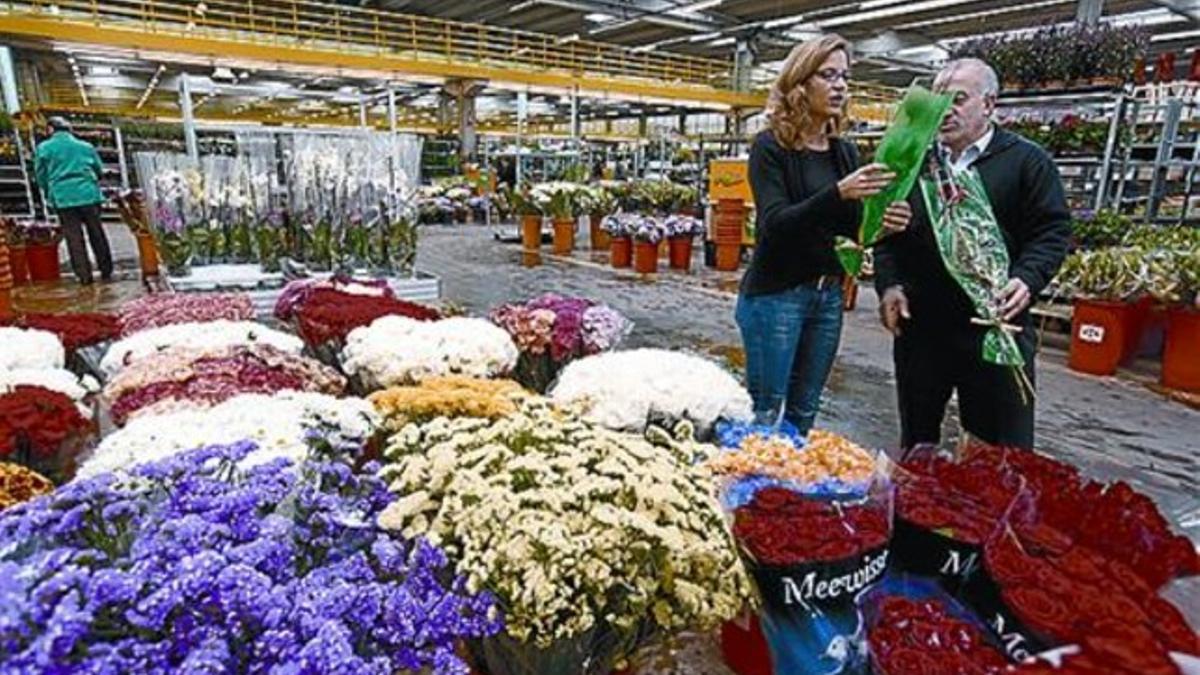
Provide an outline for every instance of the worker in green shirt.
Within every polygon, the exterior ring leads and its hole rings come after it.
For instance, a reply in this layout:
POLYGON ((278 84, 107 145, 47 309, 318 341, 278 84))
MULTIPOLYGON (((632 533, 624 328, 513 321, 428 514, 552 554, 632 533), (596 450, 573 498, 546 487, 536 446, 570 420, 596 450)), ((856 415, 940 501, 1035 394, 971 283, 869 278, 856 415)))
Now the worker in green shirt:
POLYGON ((109 281, 113 273, 113 263, 109 243, 101 222, 101 205, 103 198, 99 184, 102 171, 102 164, 94 145, 74 136, 69 121, 57 116, 47 120, 52 136, 38 145, 35 154, 36 178, 49 205, 56 210, 68 247, 71 264, 77 280, 85 286, 93 283, 92 270, 84 240, 84 225, 103 281, 109 281))

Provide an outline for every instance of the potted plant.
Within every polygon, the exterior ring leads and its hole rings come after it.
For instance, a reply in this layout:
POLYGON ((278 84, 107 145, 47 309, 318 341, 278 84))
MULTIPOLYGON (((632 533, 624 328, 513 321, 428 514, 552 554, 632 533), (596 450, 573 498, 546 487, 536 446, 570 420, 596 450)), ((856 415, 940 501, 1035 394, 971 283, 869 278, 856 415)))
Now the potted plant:
POLYGON ((644 274, 654 273, 657 269, 658 247, 664 238, 664 232, 661 221, 652 217, 642 217, 632 229, 634 264, 635 271, 644 274))
POLYGON ((576 225, 580 201, 578 195, 580 188, 579 184, 561 181, 536 184, 533 189, 534 198, 540 204, 543 211, 551 217, 553 224, 554 237, 552 251, 557 255, 569 255, 573 249, 576 225))
POLYGON ((608 250, 611 243, 610 235, 601 227, 602 219, 616 211, 618 207, 617 198, 611 191, 600 185, 593 185, 583 188, 582 194, 584 210, 589 217, 589 229, 590 241, 592 250, 601 251, 608 250))
POLYGON ((59 252, 59 244, 62 239, 62 233, 58 225, 47 221, 27 220, 16 221, 13 231, 17 240, 23 243, 28 267, 30 281, 57 281, 61 278, 59 252))
POLYGON ((673 215, 665 219, 662 224, 663 230, 668 242, 670 268, 689 271, 692 256, 693 238, 705 234, 706 229, 703 221, 693 216, 681 215, 673 215))
POLYGON ((15 222, 9 218, 2 218, 0 222, 0 229, 6 233, 8 242, 10 271, 14 284, 23 284, 29 281, 27 261, 24 243, 20 238, 21 233, 17 230, 15 222))
POLYGON ((1055 284, 1059 291, 1073 298, 1072 330, 1069 365, 1074 370, 1099 375, 1111 375, 1131 348, 1130 344, 1134 339, 1135 303, 1147 290, 1147 268, 1144 252, 1138 248, 1109 247, 1093 250, 1076 251, 1067 258, 1055 279, 1055 284))
POLYGON ((527 250, 535 250, 540 248, 542 236, 542 222, 544 215, 542 206, 534 196, 528 183, 512 191, 509 199, 513 212, 521 218, 521 235, 523 248, 527 250))
POLYGON ((1174 252, 1174 272, 1178 285, 1178 300, 1171 305, 1167 311, 1166 334, 1162 362, 1161 382, 1166 387, 1192 392, 1200 392, 1200 247, 1174 252))
POLYGON ((632 263, 632 233, 634 224, 642 218, 631 214, 617 213, 603 218, 601 226, 610 238, 610 260, 613 268, 629 268, 632 263))

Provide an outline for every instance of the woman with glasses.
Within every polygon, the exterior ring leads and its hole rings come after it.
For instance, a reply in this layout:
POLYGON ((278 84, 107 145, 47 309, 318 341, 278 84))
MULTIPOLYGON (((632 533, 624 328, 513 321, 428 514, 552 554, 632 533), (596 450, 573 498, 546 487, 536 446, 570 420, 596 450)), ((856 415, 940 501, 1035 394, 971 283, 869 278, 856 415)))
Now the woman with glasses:
MULTIPOLYGON (((741 284, 735 315, 745 347, 747 380, 758 423, 774 425, 787 420, 805 435, 812 429, 820 404, 820 398, 838 348, 842 324, 843 272, 834 249, 834 236, 856 237, 861 214, 861 200, 882 191, 895 176, 880 163, 860 167, 855 145, 837 136, 846 119, 850 57, 848 43, 837 35, 827 35, 799 44, 791 52, 769 94, 766 112, 769 127, 756 137, 750 151, 749 176, 757 211, 755 251, 741 284)), ((883 224, 891 231, 903 231, 912 213, 902 200, 888 207, 883 224)))

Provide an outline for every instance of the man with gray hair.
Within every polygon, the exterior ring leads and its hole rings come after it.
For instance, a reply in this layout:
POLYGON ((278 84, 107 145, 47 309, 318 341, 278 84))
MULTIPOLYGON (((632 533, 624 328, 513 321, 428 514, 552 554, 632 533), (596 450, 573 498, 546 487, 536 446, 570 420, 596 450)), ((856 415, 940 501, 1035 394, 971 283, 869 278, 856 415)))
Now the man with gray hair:
MULTIPOLYGON (((875 249, 875 272, 882 324, 894 335, 894 356, 903 448, 939 441, 946 406, 953 392, 957 392, 962 430, 988 443, 1029 448, 1034 444, 1033 400, 1023 393, 1008 368, 984 362, 980 356, 986 327, 970 323, 975 311, 971 301, 946 270, 919 189, 908 198, 914 214, 908 230, 884 239, 875 249)), ((1070 216, 1059 174, 1049 155, 1037 145, 1013 133, 997 128, 991 120, 998 94, 997 74, 984 62, 975 58, 950 62, 935 78, 934 89, 954 94, 953 104, 940 126, 936 149, 952 174, 974 167, 982 180, 1009 253, 1010 278, 1001 298, 1004 320, 1022 329, 1016 336, 1026 362, 1026 375, 1034 382, 1035 337, 1028 307, 1057 271, 1066 254, 1070 232, 1070 216)))
POLYGON ((72 269, 78 281, 85 286, 93 283, 92 270, 84 240, 84 225, 103 281, 111 280, 113 265, 109 243, 101 222, 100 204, 104 201, 99 184, 103 169, 99 155, 93 145, 73 135, 69 121, 57 116, 47 120, 51 137, 38 145, 35 154, 35 171, 37 180, 49 206, 55 209, 67 243, 72 269))

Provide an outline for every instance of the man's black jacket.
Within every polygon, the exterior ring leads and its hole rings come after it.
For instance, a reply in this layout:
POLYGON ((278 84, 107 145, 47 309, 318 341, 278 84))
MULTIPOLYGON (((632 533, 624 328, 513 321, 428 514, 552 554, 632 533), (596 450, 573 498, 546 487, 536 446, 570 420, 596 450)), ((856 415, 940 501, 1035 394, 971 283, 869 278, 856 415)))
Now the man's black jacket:
MULTIPOLYGON (((1057 169, 1049 155, 1037 145, 1013 133, 997 128, 991 142, 973 165, 980 174, 1009 252, 1010 276, 1022 279, 1028 286, 1035 299, 1056 273, 1066 254, 1070 235, 1070 215, 1057 169)), ((914 212, 911 224, 905 232, 885 238, 875 249, 876 288, 880 296, 889 286, 902 285, 908 299, 913 323, 929 327, 946 328, 966 327, 975 313, 972 303, 945 269, 918 185, 908 199, 914 212)), ((1014 323, 1028 323, 1028 311, 1014 323)))

